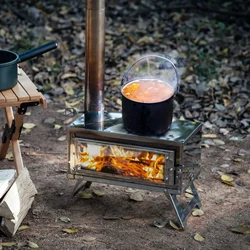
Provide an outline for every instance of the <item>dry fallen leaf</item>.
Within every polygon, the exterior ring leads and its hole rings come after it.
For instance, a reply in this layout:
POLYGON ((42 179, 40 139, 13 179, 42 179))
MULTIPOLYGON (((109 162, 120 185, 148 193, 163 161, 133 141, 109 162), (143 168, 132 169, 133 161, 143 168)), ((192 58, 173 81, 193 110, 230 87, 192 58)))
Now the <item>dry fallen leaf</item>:
POLYGON ((132 188, 128 188, 124 191, 127 193, 134 193, 140 191, 137 189, 132 188))
POLYGON ((105 195, 105 193, 101 191, 97 190, 94 189, 93 192, 93 194, 97 195, 95 196, 100 196, 100 197, 105 195))
POLYGON ((23 231, 29 229, 29 226, 27 225, 23 225, 19 227, 18 230, 19 231, 23 231))
POLYGON ((30 133, 31 131, 31 129, 26 129, 22 131, 22 134, 25 135, 30 133))
POLYGON ((183 230, 183 228, 178 227, 175 223, 170 220, 169 224, 173 229, 181 231, 179 230, 183 230))
POLYGON ((200 209, 195 209, 192 211, 192 215, 196 217, 200 217, 200 216, 204 215, 204 212, 200 209))
POLYGON ((27 247, 28 242, 18 242, 16 246, 17 246, 18 250, 20 248, 27 247))
POLYGON ((140 202, 144 200, 142 194, 139 192, 135 192, 137 193, 132 193, 130 196, 130 200, 134 200, 135 201, 140 202))
POLYGON ((69 228, 67 229, 62 229, 63 232, 70 234, 78 233, 78 229, 74 228, 69 228))
POLYGON ((187 193, 185 193, 185 197, 188 198, 193 198, 194 197, 193 194, 187 193))
POLYGON ((88 236, 84 236, 83 235, 82 240, 87 242, 91 242, 97 239, 95 238, 97 237, 88 236))
POLYGON ((217 145, 225 145, 225 142, 221 140, 217 139, 214 139, 213 142, 217 145))
POLYGON ((37 125, 33 123, 24 123, 23 126, 23 128, 27 129, 31 129, 35 127, 37 125))
POLYGON ((80 198, 85 199, 89 199, 93 197, 94 196, 90 193, 85 192, 81 192, 80 194, 80 198))
POLYGON ((122 103, 121 99, 117 99, 116 102, 118 105, 122 105, 122 103))
POLYGON ((75 84, 74 82, 69 82, 63 86, 64 89, 67 95, 74 95, 75 93, 73 88, 75 84))
POLYGON ((222 182, 228 185, 233 186, 234 186, 233 182, 233 178, 230 177, 230 176, 223 174, 221 177, 222 182))
POLYGON ((16 245, 16 242, 2 242, 1 245, 3 247, 11 247, 16 245))
POLYGON ((217 138, 217 135, 215 134, 203 134, 202 136, 203 138, 212 139, 217 138))
POLYGON ((66 73, 62 75, 61 78, 62 79, 72 78, 76 78, 77 76, 77 74, 75 73, 66 73))
POLYGON ((61 110, 57 110, 57 113, 65 113, 65 109, 59 109, 61 110))
POLYGON ((5 157, 7 159, 10 161, 13 161, 14 160, 12 152, 8 152, 5 157))
POLYGON ((243 234, 250 234, 250 226, 248 225, 243 225, 245 224, 238 226, 237 227, 233 227, 231 228, 232 232, 243 234))
POLYGON ((240 158, 234 158, 233 161, 236 162, 242 162, 244 161, 240 158))
POLYGON ((39 247, 36 243, 29 241, 27 243, 28 247, 35 249, 35 248, 39 248, 39 247))
POLYGON ((69 102, 65 101, 65 104, 66 108, 71 108, 75 107, 75 106, 80 104, 82 102, 79 100, 77 100, 73 102, 69 102))
POLYGON ((65 141, 67 137, 64 135, 60 137, 59 136, 58 141, 65 141))
POLYGON ((189 186, 185 191, 185 193, 193 194, 193 192, 191 188, 189 186))
POLYGON ((63 216, 58 219, 61 221, 67 223, 71 222, 71 219, 67 217, 63 216))
POLYGON ((204 237, 197 233, 194 235, 194 238, 195 240, 200 242, 204 241, 204 237))
POLYGON ((56 124, 55 124, 54 127, 54 129, 59 129, 63 126, 56 124))
POLYGON ((225 168, 227 168, 231 165, 227 164, 223 164, 218 167, 225 168))

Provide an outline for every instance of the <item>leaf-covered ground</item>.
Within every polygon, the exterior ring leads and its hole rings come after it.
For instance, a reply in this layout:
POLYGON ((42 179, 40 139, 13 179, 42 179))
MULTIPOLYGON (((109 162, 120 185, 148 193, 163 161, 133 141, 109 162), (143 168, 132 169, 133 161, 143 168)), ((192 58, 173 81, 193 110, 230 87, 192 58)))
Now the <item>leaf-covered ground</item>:
MULTIPOLYGON (((106 2, 106 10, 105 97, 106 110, 121 110, 120 93, 120 79, 125 70, 134 60, 140 56, 151 53, 171 56, 176 59, 177 65, 182 73, 182 79, 180 83, 180 93, 176 95, 175 108, 175 114, 177 118, 196 120, 204 122, 207 129, 213 127, 217 130, 221 128, 236 129, 243 133, 249 132, 250 117, 249 90, 249 66, 250 62, 249 27, 249 1, 226 1, 222 4, 218 1, 201 1, 197 3, 192 1, 135 1, 110 1, 106 2)), ((1 10, 0 47, 20 52, 42 44, 47 41, 56 40, 59 44, 59 49, 38 59, 30 60, 25 66, 34 81, 50 100, 64 104, 67 100, 66 105, 83 109, 83 95, 85 56, 85 1, 14 1, 10 0, 3 4, 1 10)))
MULTIPOLYGON (((0 48, 13 50, 19 53, 52 40, 58 41, 59 48, 38 58, 30 60, 20 65, 29 75, 36 85, 46 97, 50 108, 46 111, 36 107, 31 109, 31 115, 26 117, 25 121, 38 126, 24 129, 22 150, 25 164, 29 169, 33 180, 39 192, 33 207, 22 225, 28 225, 12 239, 2 237, 3 242, 14 242, 10 249, 27 249, 38 246, 42 249, 209 249, 237 249, 248 250, 250 242, 249 234, 250 194, 249 155, 250 97, 249 84, 250 52, 250 1, 239 0, 231 1, 192 1, 112 0, 106 1, 105 82, 105 108, 110 111, 121 111, 120 86, 121 76, 136 58, 146 54, 155 53, 171 56, 175 62, 181 74, 180 91, 175 98, 175 116, 180 119, 197 120, 203 122, 204 140, 202 158, 202 172, 197 183, 202 200, 204 214, 199 217, 191 216, 188 221, 188 228, 183 232, 177 231, 168 223, 164 228, 158 228, 153 225, 153 221, 160 218, 175 219, 170 205, 162 194, 140 191, 136 199, 143 198, 142 202, 129 200, 131 190, 123 188, 95 184, 90 191, 91 195, 85 194, 72 204, 67 204, 75 183, 66 179, 66 126, 72 120, 61 113, 64 108, 69 107, 81 112, 84 108, 85 27, 85 1, 45 0, 41 1, 29 0, 22 1, 6 0, 1 2, 0 15, 0 48)), ((14 164, 6 159, 0 163, 7 167, 14 164)), ((3 120, 0 112, 0 123, 2 128, 3 120)))

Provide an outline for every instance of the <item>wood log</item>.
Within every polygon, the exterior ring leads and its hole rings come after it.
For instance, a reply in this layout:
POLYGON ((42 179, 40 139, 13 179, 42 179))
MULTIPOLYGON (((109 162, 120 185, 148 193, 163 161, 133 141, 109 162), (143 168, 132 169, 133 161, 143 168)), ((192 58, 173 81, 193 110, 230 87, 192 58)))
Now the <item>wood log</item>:
POLYGON ((38 193, 31 179, 27 168, 24 168, 19 174, 15 181, 10 188, 2 200, 0 204, 0 217, 2 217, 0 229, 5 235, 10 237, 14 235, 31 207, 34 200, 34 196, 38 193))
POLYGON ((2 198, 11 186, 15 180, 16 176, 16 171, 13 169, 6 169, 4 170, 0 170, 0 201, 2 198))

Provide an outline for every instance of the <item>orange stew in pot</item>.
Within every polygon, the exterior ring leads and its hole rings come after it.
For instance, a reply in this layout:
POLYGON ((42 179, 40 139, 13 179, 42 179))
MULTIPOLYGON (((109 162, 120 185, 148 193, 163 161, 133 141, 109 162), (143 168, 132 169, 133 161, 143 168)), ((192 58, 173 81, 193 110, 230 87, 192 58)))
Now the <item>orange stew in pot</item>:
POLYGON ((174 92, 173 88, 167 83, 160 80, 152 79, 142 79, 140 80, 136 80, 131 82, 124 86, 122 90, 122 94, 127 98, 134 101, 138 102, 147 103, 154 103, 163 101, 168 99, 173 96, 174 92))

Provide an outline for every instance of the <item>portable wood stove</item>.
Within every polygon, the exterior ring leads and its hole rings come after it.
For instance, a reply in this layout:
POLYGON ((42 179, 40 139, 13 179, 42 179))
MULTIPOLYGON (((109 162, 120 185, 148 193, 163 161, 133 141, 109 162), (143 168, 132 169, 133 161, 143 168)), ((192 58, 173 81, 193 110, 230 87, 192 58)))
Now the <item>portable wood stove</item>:
POLYGON ((177 215, 180 226, 184 228, 187 217, 195 206, 199 207, 201 206, 198 194, 193 182, 198 177, 201 168, 200 161, 201 124, 192 122, 175 120, 166 134, 159 136, 141 136, 129 133, 123 127, 122 117, 120 113, 105 113, 103 102, 104 72, 104 42, 105 0, 86 0, 86 59, 85 82, 85 110, 83 115, 70 124, 67 130, 68 140, 68 178, 80 179, 75 188, 75 194, 82 188, 88 188, 94 182, 116 185, 162 192, 169 198, 177 215), (180 201, 178 195, 183 194, 188 187, 192 190, 193 197, 189 203, 182 206, 180 201), (82 180, 86 181, 83 187, 81 184, 82 180))
POLYGON ((71 124, 68 129, 68 174, 69 178, 81 178, 86 181, 86 187, 90 186, 91 182, 95 182, 163 192, 170 200, 177 215, 181 227, 184 227, 187 216, 193 208, 201 206, 198 194, 193 182, 199 175, 201 167, 200 163, 201 155, 201 124, 192 122, 179 120, 173 121, 171 128, 167 133, 161 136, 139 136, 128 132, 124 129, 120 113, 106 113, 104 122, 100 124, 86 124, 84 120, 84 115, 80 117, 71 124), (192 189, 193 199, 184 207, 182 207, 176 195, 183 194, 188 187, 192 189))

